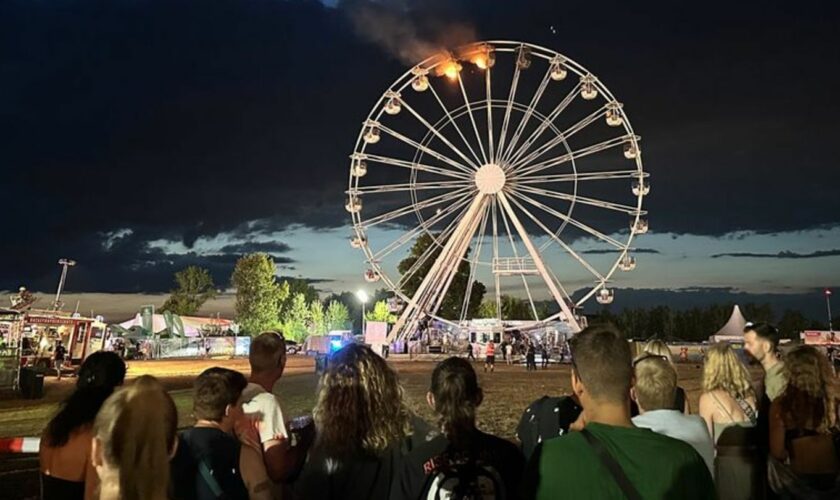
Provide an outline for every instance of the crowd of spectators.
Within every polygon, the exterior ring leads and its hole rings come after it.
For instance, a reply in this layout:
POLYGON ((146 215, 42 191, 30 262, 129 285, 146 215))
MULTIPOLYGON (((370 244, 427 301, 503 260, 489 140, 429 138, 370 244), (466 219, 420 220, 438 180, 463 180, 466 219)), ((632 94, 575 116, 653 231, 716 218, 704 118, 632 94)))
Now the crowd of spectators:
MULTIPOLYGON (((383 358, 364 345, 352 343, 333 353, 321 377, 312 417, 287 420, 274 390, 286 366, 286 348, 282 335, 269 331, 252 339, 249 376, 222 367, 208 368, 195 379, 192 411, 194 426, 178 431, 178 412, 171 397, 154 377, 142 376, 122 389, 126 365, 115 353, 94 353, 81 365, 76 389, 49 423, 42 435, 40 457, 43 499, 205 500, 230 499, 521 499, 594 498, 667 499, 840 498, 840 387, 828 358, 812 346, 797 346, 781 355, 777 330, 768 324, 747 324, 744 347, 763 368, 763 380, 756 385, 731 344, 712 345, 705 354, 698 414, 692 414, 668 345, 654 340, 634 360, 629 343, 619 330, 607 325, 592 326, 570 339, 572 394, 540 399, 526 409, 517 431, 518 444, 478 429, 476 415, 485 397, 472 363, 456 356, 440 362, 432 373, 426 400, 437 421, 427 424, 408 408, 397 373, 383 358)), ((484 369, 494 370, 492 358, 484 369)))

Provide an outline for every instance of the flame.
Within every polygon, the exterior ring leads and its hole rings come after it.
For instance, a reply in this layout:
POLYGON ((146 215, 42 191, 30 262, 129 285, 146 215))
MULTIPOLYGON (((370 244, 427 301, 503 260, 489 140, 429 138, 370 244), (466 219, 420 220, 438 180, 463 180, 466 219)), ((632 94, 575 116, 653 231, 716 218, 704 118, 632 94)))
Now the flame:
POLYGON ((457 79, 462 68, 462 67, 457 61, 453 60, 449 60, 441 65, 441 74, 445 76, 451 80, 457 79))
POLYGON ((488 65, 488 58, 486 54, 479 54, 474 58, 472 62, 480 69, 484 70, 487 69, 488 65))

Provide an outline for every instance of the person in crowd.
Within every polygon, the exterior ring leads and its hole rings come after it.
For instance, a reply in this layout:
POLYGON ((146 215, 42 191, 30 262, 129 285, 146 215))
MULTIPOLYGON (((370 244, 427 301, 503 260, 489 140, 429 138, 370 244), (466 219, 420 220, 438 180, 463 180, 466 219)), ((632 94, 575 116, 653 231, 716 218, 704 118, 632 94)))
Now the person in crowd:
POLYGON ((536 364, 535 360, 536 352, 536 347, 534 341, 528 341, 526 344, 526 371, 536 371, 536 364))
POLYGON ((550 361, 550 347, 547 341, 544 341, 541 345, 541 365, 543 369, 548 368, 550 361))
POLYGON ((242 392, 242 410, 247 418, 256 424, 263 450, 263 456, 269 477, 276 483, 286 483, 291 481, 300 470, 306 455, 306 449, 311 441, 311 431, 301 432, 302 442, 293 443, 286 428, 284 417, 278 398, 272 392, 275 384, 282 376, 286 362, 286 349, 285 340, 282 335, 276 332, 265 332, 252 339, 249 354, 249 362, 251 370, 249 382, 242 392))
POLYGON ((757 434, 757 399, 747 370, 730 344, 722 341, 706 349, 702 378, 702 392, 699 402, 699 412, 712 436, 716 447, 715 476, 719 499, 741 499, 764 498, 764 470, 766 462, 757 449, 760 438, 757 434))
POLYGON ((193 414, 196 420, 194 427, 180 433, 178 451, 172 462, 172 474, 179 479, 172 484, 173 497, 178 500, 215 500, 221 497, 229 500, 272 499, 272 484, 266 472, 262 457, 262 449, 257 436, 253 436, 253 446, 242 445, 233 434, 235 422, 243 416, 239 399, 248 382, 243 374, 229 369, 214 367, 206 370, 197 377, 194 384, 193 414))
POLYGON ((491 498, 502 500, 515 498, 524 466, 524 459, 517 447, 508 441, 480 431, 476 426, 476 411, 484 398, 476 374, 469 362, 453 356, 438 364, 432 374, 430 390, 427 394, 427 402, 437 415, 440 433, 433 439, 420 445, 405 456, 397 484, 391 494, 392 499, 415 500, 429 498, 491 498))
POLYGON ((56 415, 49 422, 41 437, 39 451, 42 498, 46 500, 94 499, 98 480, 90 459, 91 455, 92 426, 97 413, 105 401, 117 387, 123 384, 126 371, 125 363, 116 353, 103 351, 94 353, 87 357, 79 369, 75 390, 63 404, 56 415))
POLYGON ((533 452, 523 480, 523 497, 544 499, 567 498, 658 498, 703 499, 714 498, 714 483, 707 467, 698 453, 688 443, 645 429, 635 427, 630 417, 630 390, 633 374, 630 347, 624 335, 609 325, 594 325, 585 329, 571 340, 572 367, 571 380, 572 389, 583 409, 578 426, 584 425, 581 431, 545 441, 533 452))
MULTIPOLYGON (((658 339, 654 339, 647 342, 644 347, 642 357, 646 354, 660 356, 667 360, 676 370, 672 353, 670 347, 664 342, 658 339)), ((690 414, 691 410, 689 402, 684 389, 678 385, 675 394, 673 409, 681 410, 686 414, 690 414)), ((634 416, 638 413, 634 405, 630 408, 634 416)))
POLYGON ((64 365, 66 356, 66 349, 60 339, 58 339, 55 344, 53 356, 54 364, 57 376, 57 380, 61 380, 64 365))
POLYGON ((412 430, 411 417, 403 399, 403 392, 395 373, 380 356, 364 345, 351 343, 334 353, 322 378, 314 414, 316 436, 301 474, 295 485, 295 491, 299 498, 324 500, 335 499, 386 499, 390 497, 392 482, 399 469, 404 444, 412 430))
POLYGON ((91 458, 100 481, 99 500, 167 500, 169 496, 170 476, 170 459, 175 455, 177 448, 177 411, 172 399, 154 377, 142 376, 129 387, 115 392, 105 402, 94 420, 91 458))
POLYGON ((764 371, 764 392, 771 402, 783 393, 787 382, 784 363, 780 358, 778 347, 780 335, 777 329, 768 323, 748 323, 744 330, 744 347, 752 357, 760 363, 764 371))
POLYGON ((472 361, 475 362, 476 360, 474 353, 474 347, 472 341, 468 341, 467 350, 467 359, 472 361))
POLYGON ((511 341, 506 344, 505 349, 505 353, 506 361, 508 365, 511 365, 513 361, 513 342, 511 341))
POLYGON ((772 489, 782 498, 840 498, 840 452, 837 448, 840 443, 840 420, 840 385, 833 375, 828 359, 812 346, 802 345, 793 349, 787 353, 784 366, 786 385, 784 391, 771 403, 769 419, 770 430, 769 443, 770 447, 769 478, 772 489))
POLYGON ((489 367, 491 373, 495 370, 495 344, 491 337, 486 345, 484 370, 486 373, 489 367))
POLYGON ((688 443, 701 455, 709 470, 710 474, 714 475, 714 448, 711 436, 705 422, 700 416, 685 414, 673 408, 674 395, 676 391, 677 375, 675 368, 662 357, 654 355, 648 355, 634 361, 635 384, 631 390, 632 397, 638 404, 640 415, 632 418, 633 424, 641 428, 647 428, 659 433, 688 443))

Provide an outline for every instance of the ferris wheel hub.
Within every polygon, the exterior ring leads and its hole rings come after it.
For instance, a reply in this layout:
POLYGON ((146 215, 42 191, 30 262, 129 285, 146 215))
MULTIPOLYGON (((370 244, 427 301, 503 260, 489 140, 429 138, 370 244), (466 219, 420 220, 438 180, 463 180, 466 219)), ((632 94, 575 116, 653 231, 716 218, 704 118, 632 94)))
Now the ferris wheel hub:
POLYGON ((502 190, 506 181, 506 176, 504 170, 498 165, 494 163, 488 163, 479 168, 475 174, 474 181, 480 193, 485 194, 496 194, 502 190))

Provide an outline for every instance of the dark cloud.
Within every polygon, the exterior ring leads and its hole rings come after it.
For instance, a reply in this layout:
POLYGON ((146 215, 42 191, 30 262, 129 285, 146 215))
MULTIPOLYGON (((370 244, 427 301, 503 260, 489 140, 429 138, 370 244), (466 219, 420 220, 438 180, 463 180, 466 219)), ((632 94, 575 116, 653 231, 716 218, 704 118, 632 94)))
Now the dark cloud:
POLYGON ((800 253, 789 251, 781 251, 775 254, 769 253, 740 252, 722 253, 710 255, 713 258, 731 257, 740 258, 762 258, 785 259, 806 259, 826 257, 836 256, 840 256, 840 249, 832 249, 830 250, 821 250, 808 253, 800 253))
POLYGON ((258 252, 267 253, 272 255, 289 252, 291 248, 288 244, 281 242, 243 242, 224 246, 217 251, 222 254, 244 254, 258 252))
MULTIPOLYGON (((104 290, 160 290, 169 287, 170 270, 191 262, 214 266, 214 277, 223 280, 234 255, 175 255, 145 246, 151 240, 181 241, 190 248, 201 237, 229 233, 243 240, 298 224, 330 229, 349 223, 342 205, 349 159, 362 120, 390 82, 407 68, 359 33, 351 18, 361 2, 341 2, 333 9, 313 1, 228 1, 110 0, 43 2, 13 0, 0 4, 0 162, 5 168, 0 194, 11 215, 5 219, 0 288, 37 283, 46 290, 54 285, 58 256, 77 258, 73 287, 104 290), (103 236, 121 228, 134 231, 125 244, 103 250, 103 236)), ((437 43, 444 25, 470 24, 479 37, 522 39, 560 50, 594 71, 623 102, 643 145, 646 168, 652 173, 652 191, 646 202, 653 231, 717 235, 736 230, 784 231, 840 222, 834 133, 840 104, 830 90, 840 86, 836 47, 837 3, 813 2, 755 6, 737 3, 681 5, 660 1, 641 7, 616 0, 594 4, 531 0, 525 2, 446 0, 404 0, 382 3, 413 23, 416 35, 437 43)))
MULTIPOLYGON (((577 253, 594 255, 597 254, 617 254, 616 250, 608 249, 591 249, 587 250, 583 250, 577 253)), ((632 249, 629 253, 636 254, 658 254, 662 253, 658 250, 649 248, 638 248, 636 249, 632 249)))

